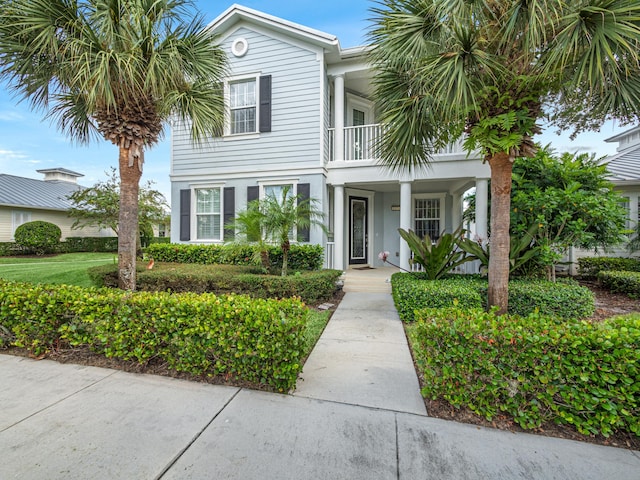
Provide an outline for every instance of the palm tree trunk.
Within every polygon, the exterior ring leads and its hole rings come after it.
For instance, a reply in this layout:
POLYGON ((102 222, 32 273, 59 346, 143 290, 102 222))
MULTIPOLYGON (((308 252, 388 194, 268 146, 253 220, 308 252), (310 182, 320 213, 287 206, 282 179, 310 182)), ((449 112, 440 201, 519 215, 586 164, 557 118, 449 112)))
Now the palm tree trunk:
POLYGON ((287 241, 282 243, 281 245, 283 257, 282 258, 282 271, 281 275, 284 276, 288 275, 287 274, 288 264, 288 253, 290 249, 290 243, 287 239, 287 241))
POLYGON ((491 170, 491 184, 490 253, 488 273, 488 307, 498 306, 498 314, 507 314, 508 306, 508 287, 510 264, 509 260, 510 248, 510 205, 513 159, 507 152, 496 154, 489 159, 491 170))
POLYGON ((118 287, 127 290, 136 290, 136 252, 138 232, 138 203, 139 181, 142 173, 139 167, 143 162, 134 161, 130 167, 129 156, 129 148, 119 147, 120 196, 119 219, 118 254, 118 287))

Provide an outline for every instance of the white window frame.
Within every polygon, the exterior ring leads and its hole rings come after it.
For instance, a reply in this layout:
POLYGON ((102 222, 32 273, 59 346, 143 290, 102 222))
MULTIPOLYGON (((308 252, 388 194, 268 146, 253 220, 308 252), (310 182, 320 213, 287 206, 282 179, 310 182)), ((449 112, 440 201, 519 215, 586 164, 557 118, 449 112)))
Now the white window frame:
MULTIPOLYGON (((291 194, 295 196, 297 193, 297 186, 299 182, 299 179, 284 178, 284 179, 264 181, 258 181, 259 189, 259 200, 261 201, 266 197, 265 191, 265 187, 272 186, 284 186, 291 185, 291 194)), ((297 242, 297 230, 294 225, 293 231, 290 234, 289 238, 290 242, 295 243, 297 242)))
POLYGON ((439 235, 444 231, 446 227, 445 222, 446 215, 445 214, 445 206, 446 194, 413 194, 412 197, 411 221, 412 229, 416 231, 416 219, 415 215, 416 211, 416 200, 439 200, 439 216, 438 220, 440 225, 440 228, 438 233, 439 235))
POLYGON ((15 232, 18 227, 23 224, 31 221, 31 211, 25 210, 12 210, 12 240, 15 240, 15 232))
POLYGON ((230 77, 226 79, 224 84, 225 106, 225 126, 224 135, 226 140, 259 136, 260 106, 260 73, 255 74, 230 77), (246 82, 252 80, 255 84, 255 130, 250 132, 232 133, 231 130, 231 84, 238 82, 246 82))
POLYGON ((200 184, 200 185, 191 185, 191 238, 199 242, 203 242, 220 243, 224 241, 224 184, 200 184), (208 189, 218 189, 220 194, 220 209, 219 213, 198 214, 197 209, 197 190, 206 190, 208 189), (200 238, 198 235, 198 215, 218 215, 220 220, 220 234, 219 238, 200 238))
POLYGON ((356 109, 365 113, 365 125, 371 125, 374 121, 374 103, 367 99, 348 92, 346 93, 347 107, 347 126, 353 126, 353 110, 356 109))

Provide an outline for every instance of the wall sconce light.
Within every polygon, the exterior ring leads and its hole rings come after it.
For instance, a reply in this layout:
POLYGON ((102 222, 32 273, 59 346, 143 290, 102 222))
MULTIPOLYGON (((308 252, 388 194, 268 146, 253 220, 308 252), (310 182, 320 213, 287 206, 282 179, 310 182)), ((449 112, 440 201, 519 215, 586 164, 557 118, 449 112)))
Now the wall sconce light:
POLYGON ((391 211, 400 211, 400 205, 391 205, 391 211))

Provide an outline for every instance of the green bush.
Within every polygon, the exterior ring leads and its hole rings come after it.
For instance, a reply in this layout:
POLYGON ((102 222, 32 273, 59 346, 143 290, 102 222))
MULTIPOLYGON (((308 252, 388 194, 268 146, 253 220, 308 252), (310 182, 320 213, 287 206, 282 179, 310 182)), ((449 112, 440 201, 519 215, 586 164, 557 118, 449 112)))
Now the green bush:
POLYGON ((396 308, 402 321, 409 322, 414 321, 414 310, 430 307, 437 308, 450 307, 456 304, 466 308, 482 307, 482 300, 478 291, 477 280, 471 281, 462 277, 437 280, 427 280, 424 275, 418 274, 394 273, 391 278, 392 292, 396 308))
POLYGON ((165 363, 172 369, 198 375, 221 375, 286 392, 295 385, 305 347, 304 331, 309 312, 299 300, 252 299, 246 296, 202 294, 177 294, 142 292, 135 293, 104 289, 86 289, 61 285, 35 285, 0 281, 0 331, 11 333, 4 336, 11 344, 25 348, 35 355, 45 354, 63 344, 71 347, 86 346, 108 357, 136 361, 143 364, 155 358, 165 363))
MULTIPOLYGON (((486 280, 477 276, 453 275, 445 279, 435 281, 426 279, 420 274, 412 274, 396 273, 391 279, 394 301, 401 319, 405 321, 413 321, 413 313, 416 309, 449 307, 455 304, 465 308, 486 307, 488 285, 486 280)), ((509 282, 509 314, 527 315, 538 310, 541 314, 556 316, 562 318, 586 318, 593 314, 595 307, 594 296, 590 290, 572 281, 563 281, 553 282, 538 280, 515 279, 509 282)))
POLYGON ((599 271, 640 271, 640 259, 636 258, 614 257, 585 257, 577 259, 579 266, 578 271, 579 275, 585 278, 597 278, 599 271))
POLYGON ((614 292, 627 294, 635 298, 640 297, 640 272, 620 271, 600 271, 597 277, 602 286, 614 292))
POLYGON ((64 242, 62 242, 60 249, 66 253, 91 252, 104 252, 106 253, 117 252, 118 248, 118 237, 67 237, 64 242))
POLYGON ((60 242, 61 234, 61 230, 57 225, 43 221, 35 221, 25 223, 19 226, 14 233, 15 243, 28 252, 32 252, 38 255, 42 255, 55 252, 60 242))
POLYGON ((618 430, 640 436, 640 317, 618 318, 599 323, 579 321, 559 321, 551 317, 534 314, 527 317, 499 316, 476 309, 424 309, 416 314, 417 323, 411 327, 409 335, 417 363, 424 376, 423 395, 431 399, 442 398, 456 407, 466 407, 490 420, 500 412, 509 413, 517 424, 526 429, 535 428, 548 421, 571 425, 584 435, 601 434, 607 437, 618 430))
POLYGON ((14 256, 23 254, 25 252, 14 242, 0 242, 0 256, 14 256))
MULTIPOLYGON (((525 316, 537 311, 544 315, 548 315, 566 319, 575 318, 587 318, 594 314, 595 306, 595 299, 593 294, 589 289, 569 280, 556 281, 515 279, 509 282, 509 303, 508 312, 512 314, 525 316)), ((487 287, 485 283, 481 289, 481 295, 483 299, 487 298, 487 287)))
MULTIPOLYGON (((330 298, 336 291, 336 282, 341 273, 337 270, 326 270, 300 273, 283 277, 279 275, 267 275, 260 273, 259 268, 254 266, 222 265, 200 265, 156 263, 152 270, 148 270, 140 264, 138 268, 137 285, 138 290, 149 291, 191 292, 198 293, 211 292, 219 294, 230 293, 247 294, 255 298, 278 298, 299 297, 306 303, 313 303, 330 298)), ((103 265, 90 268, 88 273, 95 286, 117 288, 117 265, 103 265)))
MULTIPOLYGON (((172 263, 219 264, 248 265, 255 265, 255 254, 257 246, 252 244, 228 244, 220 245, 216 244, 206 245, 182 244, 159 244, 155 243, 148 246, 145 250, 148 255, 157 261, 172 263)), ((297 271, 318 270, 322 268, 324 250, 321 245, 292 244, 288 261, 290 271, 297 271)), ((271 264, 273 268, 279 270, 282 266, 282 252, 280 247, 269 246, 268 251, 271 264)))

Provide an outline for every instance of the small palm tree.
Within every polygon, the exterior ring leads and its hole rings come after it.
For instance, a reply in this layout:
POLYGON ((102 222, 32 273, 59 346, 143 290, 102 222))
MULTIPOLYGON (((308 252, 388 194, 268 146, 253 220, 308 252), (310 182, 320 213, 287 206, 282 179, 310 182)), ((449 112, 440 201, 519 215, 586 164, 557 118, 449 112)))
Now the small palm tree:
POLYGON ((271 267, 268 250, 268 244, 265 237, 265 221, 263 213, 260 208, 259 200, 255 200, 248 203, 246 210, 238 212, 233 223, 224 227, 234 232, 242 239, 248 242, 257 244, 257 248, 255 252, 254 261, 260 262, 264 270, 268 271, 271 267))
POLYGON ((119 150, 120 197, 118 249, 119 286, 133 291, 136 284, 136 243, 138 228, 138 193, 144 158, 144 150, 156 144, 162 136, 168 119, 174 118, 189 126, 192 138, 198 140, 211 136, 219 136, 224 123, 224 102, 221 84, 226 72, 226 56, 199 16, 190 14, 190 0, 0 0, 0 79, 7 81, 18 96, 29 101, 33 108, 44 110, 70 138, 81 143, 88 143, 92 138, 101 137, 117 146, 119 150))
POLYGON ((290 248, 290 238, 294 231, 304 229, 316 225, 326 231, 326 227, 323 223, 324 213, 317 208, 317 200, 291 194, 291 186, 285 186, 282 191, 280 196, 268 195, 260 201, 260 211, 262 215, 264 233, 266 238, 280 244, 283 256, 282 276, 286 276, 288 267, 288 255, 290 248))

